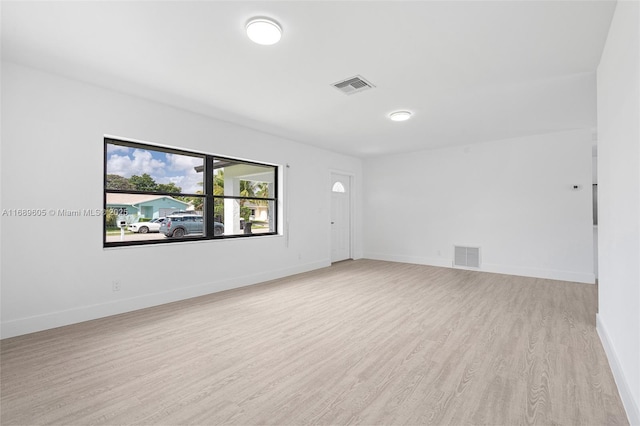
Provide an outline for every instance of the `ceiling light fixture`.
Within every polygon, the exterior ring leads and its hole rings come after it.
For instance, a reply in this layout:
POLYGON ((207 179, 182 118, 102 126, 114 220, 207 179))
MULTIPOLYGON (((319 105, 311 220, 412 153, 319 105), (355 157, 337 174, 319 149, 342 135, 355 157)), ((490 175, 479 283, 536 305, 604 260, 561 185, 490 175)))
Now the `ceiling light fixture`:
POLYGON ((249 38, 255 43, 263 45, 272 45, 278 42, 281 38, 282 34, 282 30, 278 23, 268 18, 253 18, 246 24, 246 31, 249 38))
POLYGON ((393 121, 405 121, 412 117, 412 113, 409 111, 404 110, 402 111, 396 111, 389 114, 389 118, 393 121))

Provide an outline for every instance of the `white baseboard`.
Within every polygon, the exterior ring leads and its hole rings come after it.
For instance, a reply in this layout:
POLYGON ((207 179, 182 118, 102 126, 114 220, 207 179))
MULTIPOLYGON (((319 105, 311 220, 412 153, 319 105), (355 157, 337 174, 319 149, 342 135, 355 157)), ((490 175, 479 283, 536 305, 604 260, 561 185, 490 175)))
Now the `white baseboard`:
POLYGON ((485 263, 481 265, 481 270, 487 272, 538 278, 591 284, 595 284, 595 275, 593 272, 589 273, 578 272, 557 270, 550 270, 534 268, 520 267, 515 267, 506 265, 488 264, 485 263))
POLYGON ((596 314, 596 329, 605 350, 614 379, 618 388, 619 393, 628 417, 629 423, 633 426, 640 426, 640 408, 632 393, 623 371, 620 365, 618 357, 609 337, 607 330, 599 314, 596 314))
MULTIPOLYGON (((564 281, 577 282, 591 284, 595 284, 595 274, 566 271, 550 270, 509 266, 483 263, 479 269, 475 268, 461 268, 459 269, 474 270, 482 272, 487 272, 520 276, 549 279, 564 281)), ((413 256, 402 256, 380 253, 366 253, 365 258, 376 260, 426 265, 452 268, 452 260, 445 258, 433 258, 413 256)))
POLYGON ((422 265, 446 267, 451 267, 451 260, 443 258, 431 258, 414 256, 394 255, 382 253, 365 253, 364 258, 368 259, 394 262, 403 263, 418 264, 422 265))
POLYGON ((293 267, 237 277, 226 280, 200 284, 169 291, 149 294, 92 305, 78 307, 71 309, 6 321, 1 324, 0 334, 2 339, 64 326, 160 305, 227 290, 251 285, 330 266, 330 260, 325 260, 298 265, 293 267))

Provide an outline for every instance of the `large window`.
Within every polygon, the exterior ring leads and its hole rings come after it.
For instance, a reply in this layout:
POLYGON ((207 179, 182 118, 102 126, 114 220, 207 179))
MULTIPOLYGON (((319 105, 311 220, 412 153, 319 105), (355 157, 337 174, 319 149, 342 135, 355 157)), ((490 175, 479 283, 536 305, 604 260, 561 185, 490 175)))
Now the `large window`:
POLYGON ((217 239, 271 235, 277 233, 277 167, 269 165, 227 158, 105 138, 104 197, 104 246, 114 246, 161 243, 197 239, 217 239))

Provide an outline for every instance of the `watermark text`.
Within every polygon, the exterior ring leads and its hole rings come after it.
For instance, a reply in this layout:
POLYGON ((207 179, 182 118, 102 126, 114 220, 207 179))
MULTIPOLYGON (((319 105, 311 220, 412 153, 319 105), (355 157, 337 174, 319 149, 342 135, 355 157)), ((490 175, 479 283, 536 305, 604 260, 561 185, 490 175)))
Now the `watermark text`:
POLYGON ((123 208, 93 209, 88 208, 75 209, 53 208, 18 208, 16 209, 3 209, 1 215, 3 217, 96 217, 108 215, 113 215, 118 216, 127 214, 127 210, 123 208))

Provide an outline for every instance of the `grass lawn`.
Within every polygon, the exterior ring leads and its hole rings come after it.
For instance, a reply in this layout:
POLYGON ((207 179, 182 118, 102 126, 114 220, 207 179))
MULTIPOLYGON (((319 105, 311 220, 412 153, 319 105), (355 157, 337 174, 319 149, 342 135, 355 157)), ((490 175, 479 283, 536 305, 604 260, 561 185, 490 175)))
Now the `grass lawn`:
MULTIPOLYGON (((106 230, 106 235, 120 235, 121 231, 122 230, 118 227, 108 227, 106 230)), ((126 230, 125 231, 125 235, 129 235, 133 234, 133 232, 126 230)))

